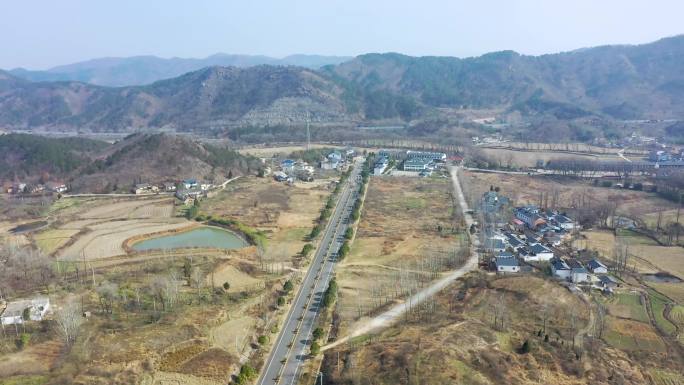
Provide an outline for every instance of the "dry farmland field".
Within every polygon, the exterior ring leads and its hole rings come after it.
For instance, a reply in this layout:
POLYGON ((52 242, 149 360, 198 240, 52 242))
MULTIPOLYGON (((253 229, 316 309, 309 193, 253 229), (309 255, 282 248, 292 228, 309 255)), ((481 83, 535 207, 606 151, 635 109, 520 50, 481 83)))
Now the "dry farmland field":
POLYGON ((558 194, 558 208, 570 208, 574 203, 582 199, 589 199, 594 202, 601 201, 618 203, 617 213, 626 217, 644 220, 663 210, 674 210, 677 205, 648 192, 594 186, 590 181, 577 178, 550 176, 534 176, 464 171, 463 173, 466 198, 471 202, 477 201, 485 191, 489 190, 490 186, 499 187, 502 194, 511 198, 516 205, 539 204, 540 193, 558 194))
POLYGON ((0 378, 14 384, 29 380, 42 385, 49 376, 63 379, 63 383, 86 384, 137 383, 149 385, 171 384, 210 385, 228 383, 231 373, 236 373, 246 358, 252 366, 258 367, 277 332, 277 323, 284 315, 285 308, 275 305, 279 295, 292 296, 281 291, 286 279, 296 279, 300 273, 292 264, 333 188, 330 179, 289 186, 266 178, 244 177, 201 202, 200 210, 203 215, 232 219, 263 233, 266 239, 265 253, 261 257, 254 246, 231 250, 200 249, 127 254, 123 245, 126 239, 201 225, 175 215, 174 198, 163 196, 136 197, 132 196, 62 198, 45 210, 48 226, 24 237, 39 247, 53 259, 60 260, 61 268, 50 284, 50 296, 56 310, 75 298, 91 315, 85 322, 73 347, 66 354, 58 334, 51 328, 28 328, 31 338, 29 347, 22 350, 15 347, 16 336, 0 339, 0 378), (87 280, 79 271, 84 256, 89 270, 87 280), (259 336, 266 336, 266 346, 262 347, 256 342, 259 336), (263 259, 278 267, 264 269, 263 259))
POLYGON ((333 189, 333 179, 323 179, 308 183, 297 183, 293 186, 273 181, 271 178, 242 178, 229 185, 215 196, 202 202, 201 211, 211 216, 231 218, 264 232, 267 237, 265 259, 277 263, 288 263, 302 248, 309 233, 333 189))
POLYGON ((447 257, 458 248, 460 237, 455 227, 450 179, 403 177, 371 177, 350 254, 337 267, 337 279, 341 290, 339 307, 343 320, 353 320, 372 313, 389 302, 389 298, 399 296, 401 291, 419 281, 424 284, 438 276, 440 272, 446 270, 447 266, 434 266, 438 271, 433 274, 427 273, 433 260, 447 257))

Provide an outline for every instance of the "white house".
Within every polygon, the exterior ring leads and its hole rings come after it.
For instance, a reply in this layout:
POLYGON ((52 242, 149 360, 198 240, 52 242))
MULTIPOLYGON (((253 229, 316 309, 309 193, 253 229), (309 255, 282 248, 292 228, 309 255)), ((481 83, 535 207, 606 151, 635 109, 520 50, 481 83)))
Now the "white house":
POLYGON ((554 259, 551 264, 552 274, 557 277, 565 280, 571 278, 571 269, 566 262, 560 259, 554 259))
POLYGON ((587 270, 578 260, 574 259, 568 259, 568 265, 571 269, 571 278, 572 282, 577 283, 585 282, 589 281, 589 274, 587 270))
POLYGON ((280 165, 283 172, 288 173, 290 173, 294 171, 295 161, 290 159, 286 159, 282 161, 280 165))
POLYGON ((575 223, 573 220, 566 216, 561 214, 555 214, 552 218, 555 223, 561 228, 568 231, 573 230, 575 227, 575 223))
POLYGON ((589 280, 589 276, 588 271, 583 267, 579 267, 581 268, 573 268, 572 271, 571 275, 572 279, 572 282, 577 283, 588 282, 589 280))
POLYGON ((328 170, 337 169, 339 165, 339 162, 337 161, 326 160, 321 162, 321 169, 328 170))
POLYGON ((64 183, 58 182, 50 182, 46 183, 46 188, 50 191, 60 193, 66 192, 67 191, 67 187, 64 183))
POLYGON ((518 261, 516 258, 506 257, 496 257, 495 262, 496 269, 498 274, 513 273, 518 273, 520 270, 520 266, 518 261))
POLYGON ((198 187, 198 183, 196 179, 187 179, 182 181, 183 187, 186 189, 192 189, 198 187))
POLYGON ((523 255, 524 261, 547 261, 551 260, 554 256, 553 252, 545 246, 539 243, 533 243, 528 246, 529 253, 523 255))
POLYGON ((595 259, 593 259, 587 263, 587 266, 589 270, 595 274, 606 274, 608 273, 608 269, 606 265, 595 259))
POLYGON ((405 161, 403 166, 403 170, 408 171, 416 171, 420 172, 428 169, 432 161, 427 159, 421 158, 410 158, 405 161))
POLYGON ((334 161, 341 162, 343 158, 343 156, 340 152, 336 151, 334 151, 327 155, 327 157, 330 161, 334 161))
POLYGON ((23 317, 25 309, 29 309, 29 319, 35 321, 41 321, 50 308, 50 302, 48 297, 38 297, 33 299, 14 301, 9 303, 0 317, 0 321, 4 325, 21 324, 25 321, 23 317))

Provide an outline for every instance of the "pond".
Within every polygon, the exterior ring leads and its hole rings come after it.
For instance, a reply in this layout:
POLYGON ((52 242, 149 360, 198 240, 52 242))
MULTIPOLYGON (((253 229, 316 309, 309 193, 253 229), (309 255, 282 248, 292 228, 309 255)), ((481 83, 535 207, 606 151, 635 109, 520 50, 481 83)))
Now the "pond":
POLYGON ((683 281, 675 276, 666 272, 659 272, 654 274, 642 274, 643 279, 647 281, 661 283, 679 283, 683 281))
POLYGON ((132 249, 136 251, 146 251, 156 249, 166 249, 189 248, 197 247, 204 248, 238 249, 249 245, 246 241, 233 232, 218 228, 210 227, 201 227, 189 231, 166 235, 148 239, 138 242, 132 245, 132 249))

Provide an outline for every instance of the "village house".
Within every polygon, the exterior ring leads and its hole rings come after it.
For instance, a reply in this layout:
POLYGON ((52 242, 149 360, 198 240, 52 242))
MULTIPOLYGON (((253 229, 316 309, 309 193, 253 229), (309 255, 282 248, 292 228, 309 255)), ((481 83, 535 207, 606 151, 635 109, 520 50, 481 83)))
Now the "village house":
POLYGON ((544 261, 548 261, 554 258, 554 254, 552 250, 543 245, 539 243, 534 243, 528 245, 526 249, 526 253, 520 256, 527 262, 536 261, 534 262, 544 261))
POLYGON ((158 188, 156 185, 152 185, 148 183, 141 183, 135 185, 133 191, 136 195, 145 194, 157 193, 158 192, 158 188))
POLYGON ((421 159, 426 160, 431 162, 434 161, 444 161, 448 158, 445 153, 437 152, 433 152, 419 151, 408 150, 406 153, 406 159, 421 159))
POLYGON ((419 172, 424 171, 429 169, 432 162, 433 161, 428 159, 422 158, 410 158, 404 161, 403 168, 404 171, 414 171, 419 172))
POLYGON ((490 237, 485 240, 485 251, 489 253, 497 253, 502 252, 506 250, 506 245, 504 241, 502 236, 496 235, 491 237, 490 237))
POLYGON ((327 159, 330 161, 338 162, 338 163, 343 161, 343 156, 340 152, 336 151, 334 151, 327 155, 327 159))
POLYGON ((493 223, 500 227, 506 225, 506 218, 504 213, 508 207, 510 201, 507 197, 499 195, 492 187, 490 190, 484 193, 481 199, 480 209, 483 214, 486 223, 493 223))
POLYGON ((25 192, 26 190, 27 184, 25 183, 16 183, 11 187, 11 191, 8 191, 8 193, 15 194, 20 194, 25 192))
POLYGON ((27 308, 28 310, 28 319, 34 321, 42 321, 46 314, 50 308, 50 302, 48 297, 38 297, 33 299, 21 300, 15 301, 8 303, 5 309, 0 316, 0 320, 3 325, 22 324, 24 321, 24 313, 27 308))
POLYGON ((496 270, 498 274, 514 273, 518 273, 520 271, 520 267, 519 263, 517 259, 513 257, 496 257, 495 262, 496 270))
POLYGON ((330 159, 326 159, 320 163, 320 168, 326 170, 331 170, 339 168, 340 162, 331 160, 330 159))
POLYGON ((571 269, 571 279, 573 283, 581 283, 589 281, 589 274, 587 270, 578 260, 574 259, 570 259, 566 262, 571 269))
POLYGON ((164 190, 168 192, 172 192, 176 191, 177 187, 175 183, 171 182, 165 182, 163 185, 164 190))
POLYGON ((384 172, 387 167, 389 163, 389 158, 385 156, 380 156, 376 161, 374 165, 373 174, 374 175, 380 175, 384 172))
POLYGON ((618 282, 615 281, 611 276, 607 275, 600 275, 599 277, 598 275, 599 282, 598 284, 600 288, 601 288, 605 291, 612 292, 614 288, 619 286, 618 282))
POLYGON ((188 189, 198 188, 198 183, 196 179, 186 179, 181 182, 183 188, 187 190, 188 189))
POLYGON ((27 186, 24 191, 30 194, 37 194, 42 192, 45 191, 45 186, 42 184, 33 184, 28 186, 27 186))
POLYGON ((595 259, 591 259, 587 264, 587 267, 592 273, 597 274, 606 274, 608 273, 608 269, 606 265, 595 259))
POLYGON ((557 277, 564 280, 567 280, 571 278, 571 273, 572 273, 571 269, 565 261, 559 258, 552 260, 551 264, 551 268, 553 276, 557 277))
POLYGON ((281 160, 280 166, 283 172, 288 173, 288 174, 293 172, 294 171, 295 161, 290 159, 286 159, 282 161, 281 160))
POLYGON ((515 210, 515 217, 520 220, 527 225, 527 227, 533 230, 545 224, 546 224, 546 220, 540 215, 540 210, 535 206, 523 206, 525 207, 520 207, 515 210))
POLYGON ((46 182, 46 187, 49 191, 58 193, 62 193, 67 191, 67 187, 64 183, 58 182, 48 182, 47 184, 46 182))

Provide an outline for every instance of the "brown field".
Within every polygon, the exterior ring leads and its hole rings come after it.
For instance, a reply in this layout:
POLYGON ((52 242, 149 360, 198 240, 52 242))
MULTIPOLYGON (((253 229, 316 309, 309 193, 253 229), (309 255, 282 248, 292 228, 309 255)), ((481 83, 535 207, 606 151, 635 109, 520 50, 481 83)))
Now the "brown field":
MULTIPOLYGON (((306 145, 294 145, 292 146, 268 147, 249 147, 238 150, 241 154, 252 155, 252 156, 265 158, 268 157, 272 157, 276 155, 286 156, 296 151, 301 151, 306 150, 306 145)), ((309 147, 313 149, 320 148, 343 148, 340 146, 330 145, 324 144, 320 144, 312 143, 309 147)))
POLYGON ((490 159, 495 160, 500 162, 502 166, 509 166, 509 161, 512 166, 523 167, 536 167, 539 160, 545 163, 551 160, 562 160, 573 159, 601 161, 625 161, 615 154, 602 154, 598 155, 594 154, 570 153, 566 152, 540 151, 528 151, 503 149, 481 148, 482 152, 490 159))
MULTIPOLYGON (((66 264, 65 282, 58 281, 52 297, 56 306, 60 306, 68 295, 76 293, 91 316, 85 323, 74 348, 65 356, 60 356, 58 337, 55 333, 33 329, 30 347, 18 352, 12 338, 0 339, 0 378, 22 375, 63 376, 76 384, 140 383, 150 385, 173 384, 209 385, 225 383, 227 378, 238 370, 241 358, 248 357, 254 366, 258 366, 263 354, 252 349, 258 335, 268 330, 284 315, 284 310, 273 305, 284 280, 297 274, 287 269, 262 270, 255 246, 220 253, 210 250, 125 255, 122 245, 127 239, 198 224, 172 216, 174 209, 172 198, 146 197, 124 198, 73 198, 58 201, 48 209, 51 226, 30 236, 30 240, 61 259, 85 257, 90 260, 98 260, 87 282, 77 278, 74 266, 66 264), (113 284, 120 288, 111 314, 103 313, 96 289, 103 283, 113 284), (178 283, 178 301, 166 308, 154 288, 170 279, 178 283), (186 260, 200 271, 202 283, 198 289, 183 273, 186 260), (227 292, 221 288, 225 281, 231 285, 227 292), (60 364, 53 368, 56 359, 60 364)), ((265 231, 267 235, 267 254, 280 258, 277 262, 287 262, 299 251, 330 191, 328 180, 290 188, 267 179, 245 178, 214 197, 202 201, 201 212, 217 216, 226 216, 265 231)))
POLYGON ((471 202, 476 200, 492 186, 501 188, 501 193, 511 198, 516 205, 533 204, 539 204, 540 192, 549 193, 558 192, 558 204, 560 208, 571 207, 573 202, 578 200, 583 196, 593 200, 609 201, 618 203, 617 214, 624 216, 637 219, 647 218, 661 210, 670 210, 675 209, 676 205, 651 193, 639 191, 592 186, 592 181, 562 177, 515 175, 463 171, 466 198, 471 202))
POLYGON ((350 254, 337 268, 337 279, 341 289, 339 308, 345 321, 349 321, 372 312, 384 303, 379 297, 396 296, 402 273, 407 282, 422 274, 423 263, 432 256, 444 256, 458 248, 460 238, 453 233, 451 185, 448 179, 435 179, 392 177, 375 177, 370 180, 366 198, 350 254), (441 233, 437 230, 440 225, 444 229, 441 233))
POLYGON ((215 196, 202 202, 201 211, 212 216, 230 218, 235 219, 247 225, 265 231, 268 238, 265 254, 265 258, 270 261, 289 262, 291 257, 298 253, 305 243, 305 238, 309 233, 327 198, 331 192, 330 185, 331 180, 321 180, 310 183, 296 183, 294 187, 276 182, 269 178, 261 178, 251 177, 241 179, 229 185, 215 196))
MULTIPOLYGON (((630 264, 636 266, 639 272, 644 273, 668 272, 684 280, 684 248, 676 246, 660 246, 650 239, 642 236, 634 235, 621 237, 628 242, 630 255, 635 257, 630 260, 630 264)), ((579 242, 586 246, 586 248, 596 250, 605 258, 612 259, 614 251, 615 237, 613 233, 608 231, 594 230, 582 232, 586 238, 579 242)))
MULTIPOLYGON (((419 378, 421 383, 438 384, 586 384, 609 384, 616 371, 624 383, 635 384, 648 383, 649 372, 655 369, 675 372, 681 369, 681 364, 665 359, 664 346, 652 331, 644 329, 639 341, 644 347, 640 356, 632 356, 600 341, 585 344, 582 360, 575 360, 572 348, 572 327, 569 318, 570 309, 576 309, 578 329, 587 325, 588 308, 577 297, 555 283, 538 278, 526 276, 499 279, 493 278, 476 278, 471 275, 464 302, 454 300, 463 283, 455 284, 438 295, 436 301, 436 309, 433 313, 417 314, 371 338, 360 339, 327 352, 323 370, 333 384, 364 382, 382 385, 410 383, 419 378), (493 326, 492 315, 496 303, 503 303, 506 320, 503 328, 493 326), (542 311, 544 302, 551 305, 547 325, 548 342, 536 334, 542 327, 542 311), (529 354, 520 354, 518 350, 526 339, 531 346, 529 354), (338 369, 338 354, 343 365, 338 369)), ((619 327, 625 340, 638 331, 634 326, 623 323, 619 327)))

